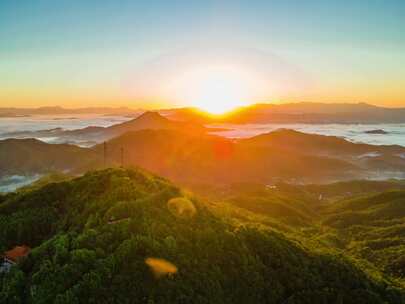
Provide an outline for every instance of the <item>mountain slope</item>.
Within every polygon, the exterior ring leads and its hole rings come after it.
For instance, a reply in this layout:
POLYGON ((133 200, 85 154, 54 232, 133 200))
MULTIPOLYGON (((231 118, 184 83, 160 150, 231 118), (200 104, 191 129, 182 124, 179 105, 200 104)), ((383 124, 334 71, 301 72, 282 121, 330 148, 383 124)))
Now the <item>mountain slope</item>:
POLYGON ((379 153, 396 154, 405 153, 405 148, 403 147, 394 145, 390 146, 373 145, 358 143, 354 143, 339 137, 333 136, 329 136, 305 133, 289 129, 279 129, 271 132, 262 134, 249 138, 240 140, 243 142, 251 144, 268 146, 296 150, 301 149, 308 153, 320 154, 351 155, 358 156, 363 154, 372 153, 379 153))
POLYGON ((83 168, 91 167, 100 163, 100 157, 91 150, 78 147, 73 145, 59 144, 51 145, 35 139, 8 139, 0 141, 0 177, 8 175, 23 174, 40 174, 55 170, 62 171, 69 171, 83 168))
POLYGON ((354 199, 347 199, 336 203, 326 209, 323 224, 332 227, 338 231, 340 238, 346 245, 347 250, 354 255, 370 261, 385 272, 390 274, 405 282, 405 191, 390 191, 354 199))
MULTIPOLYGON (((352 143, 338 137, 307 134, 290 130, 279 130, 247 139, 233 140, 211 135, 188 128, 179 128, 175 122, 173 129, 172 122, 156 114, 147 115, 131 122, 111 127, 118 134, 124 130, 142 128, 137 131, 128 132, 107 142, 107 164, 118 165, 123 160, 126 165, 137 165, 189 186, 199 184, 227 184, 244 182, 249 183, 273 183, 280 179, 295 183, 300 182, 322 183, 349 179, 403 175, 405 171, 405 160, 401 157, 405 149, 398 146, 376 146, 352 143), (153 129, 142 129, 149 127, 153 129)), ((102 165, 104 146, 100 144, 88 150, 68 145, 53 145, 34 140, 15 140, 0 140, 0 161, 1 175, 46 173, 55 170, 74 170, 81 173, 89 168, 96 168, 102 165)))
MULTIPOLYGON (((116 164, 120 162, 123 149, 124 164, 137 165, 180 182, 189 184, 198 183, 214 183, 256 182, 267 183, 276 178, 304 180, 312 180, 341 178, 347 176, 356 171, 356 166, 337 159, 306 154, 302 154, 298 151, 286 154, 284 150, 253 146, 219 137, 204 135, 193 135, 173 130, 144 130, 136 132, 130 132, 113 139, 107 143, 109 160, 116 164)), ((97 153, 101 153, 104 146, 100 145, 93 148, 97 153)))
POLYGON ((18 244, 24 244, 33 248, 30 254, 0 280, 1 302, 18 301, 34 303, 72 303, 76 302, 105 303, 400 303, 404 300, 402 291, 390 281, 379 276, 361 271, 353 261, 326 249, 318 251, 297 242, 278 232, 247 225, 236 227, 213 215, 207 206, 165 180, 138 170, 116 170, 111 169, 91 173, 73 180, 49 185, 31 191, 7 195, 0 204, 0 243, 4 250, 18 244), (182 209, 171 209, 172 198, 180 198, 195 209, 187 216, 177 212, 182 209), (150 258, 158 258, 168 262, 152 263, 150 258))
POLYGON ((397 173, 400 177, 405 170, 405 147, 394 145, 389 146, 379 145, 373 145, 357 143, 353 143, 341 138, 334 136, 328 136, 304 133, 293 130, 285 129, 279 129, 274 131, 249 138, 240 140, 242 142, 250 145, 275 149, 283 149, 288 153, 295 153, 298 151, 303 154, 325 156, 341 159, 357 165, 367 170, 374 170, 378 174, 384 175, 384 171, 388 173, 397 173))
POLYGON ((398 181, 385 182, 369 181, 352 181, 331 184, 315 185, 291 185, 280 183, 274 185, 244 184, 239 184, 227 189, 206 189, 202 195, 208 193, 210 199, 215 201, 220 214, 229 214, 241 222, 252 222, 269 227, 275 227, 281 231, 290 232, 292 228, 299 228, 304 242, 308 240, 315 242, 315 247, 321 244, 338 250, 346 255, 366 261, 365 267, 378 269, 396 280, 401 286, 405 287, 405 184, 398 181), (249 213, 241 212, 248 209, 249 213))

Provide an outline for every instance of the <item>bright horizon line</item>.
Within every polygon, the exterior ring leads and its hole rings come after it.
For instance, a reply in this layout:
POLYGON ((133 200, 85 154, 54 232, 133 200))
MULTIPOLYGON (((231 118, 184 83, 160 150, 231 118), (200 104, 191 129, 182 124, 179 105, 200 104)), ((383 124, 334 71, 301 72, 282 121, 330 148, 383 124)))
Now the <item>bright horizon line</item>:
MULTIPOLYGON (((167 105, 157 106, 147 107, 149 106, 141 105, 136 107, 128 104, 128 105, 123 104, 114 106, 114 105, 99 104, 99 105, 80 106, 62 105, 58 104, 50 105, 43 104, 45 105, 31 106, 0 106, 0 109, 30 109, 53 108, 59 108, 67 110, 89 109, 104 108, 117 109, 124 108, 130 110, 159 110, 182 109, 197 109, 203 112, 210 112, 200 107, 191 104, 189 105, 175 105, 171 106, 167 105)), ((333 101, 329 102, 315 101, 279 101, 275 102, 254 102, 252 103, 234 107, 230 110, 224 112, 229 112, 241 108, 245 108, 258 105, 272 105, 311 104, 338 105, 353 105, 364 104, 376 107, 383 108, 397 109, 398 108, 405 108, 405 104, 397 106, 395 105, 383 105, 374 103, 366 102, 358 101, 360 102, 339 102, 333 101)))

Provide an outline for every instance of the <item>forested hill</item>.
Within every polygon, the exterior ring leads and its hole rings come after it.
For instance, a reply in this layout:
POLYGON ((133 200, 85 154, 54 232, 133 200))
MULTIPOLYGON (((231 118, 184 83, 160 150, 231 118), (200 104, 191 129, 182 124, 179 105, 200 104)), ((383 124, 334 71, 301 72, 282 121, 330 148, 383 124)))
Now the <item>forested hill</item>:
POLYGON ((308 244, 292 232, 287 234, 269 227, 246 223, 235 224, 212 210, 210 202, 203 202, 164 179, 139 170, 108 169, 85 174, 78 178, 6 195, 0 197, 0 244, 2 252, 16 245, 26 245, 33 249, 9 273, 0 275, 0 303, 7 303, 372 303, 404 303, 404 294, 390 278, 377 271, 366 270, 356 261, 330 248, 308 244))
POLYGON ((337 230, 339 236, 349 253, 371 262, 380 269, 389 274, 396 277, 405 282, 405 191, 389 191, 382 193, 354 199, 348 199, 332 205, 327 208, 325 217, 323 224, 332 227, 337 230))

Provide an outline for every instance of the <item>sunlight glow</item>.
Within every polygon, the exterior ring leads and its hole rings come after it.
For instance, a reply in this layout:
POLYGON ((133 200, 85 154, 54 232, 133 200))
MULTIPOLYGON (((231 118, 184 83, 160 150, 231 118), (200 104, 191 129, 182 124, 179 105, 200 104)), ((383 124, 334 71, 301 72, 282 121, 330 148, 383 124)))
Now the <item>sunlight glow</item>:
POLYGON ((196 69, 184 74, 180 81, 182 85, 179 89, 183 96, 182 98, 192 105, 213 114, 222 114, 237 107, 247 105, 251 99, 249 93, 252 89, 253 79, 248 75, 239 69, 231 67, 207 67, 196 69))

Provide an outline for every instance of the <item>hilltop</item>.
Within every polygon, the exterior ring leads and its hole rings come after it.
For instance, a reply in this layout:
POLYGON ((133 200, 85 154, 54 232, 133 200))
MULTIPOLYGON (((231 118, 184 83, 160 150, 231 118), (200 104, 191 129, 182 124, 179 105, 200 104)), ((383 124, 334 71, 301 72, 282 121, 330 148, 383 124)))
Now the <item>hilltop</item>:
POLYGON ((176 303, 336 303, 400 303, 404 301, 403 290, 392 280, 375 269, 363 267, 359 262, 328 247, 303 241, 298 230, 287 234, 274 228, 245 223, 233 224, 225 217, 216 216, 209 205, 164 179, 139 170, 108 169, 89 173, 76 179, 48 184, 42 187, 0 197, 0 243, 3 251, 21 243, 32 248, 31 253, 9 272, 1 274, 0 287, 1 301, 74 303, 84 299, 88 302, 176 303), (184 214, 179 210, 191 210, 184 214))

